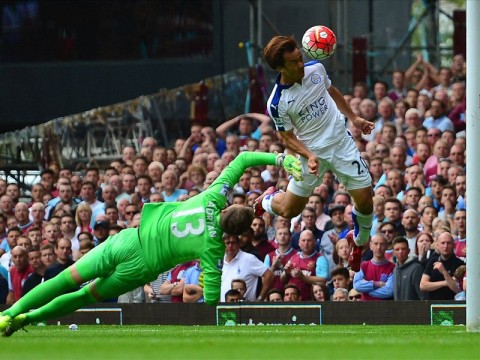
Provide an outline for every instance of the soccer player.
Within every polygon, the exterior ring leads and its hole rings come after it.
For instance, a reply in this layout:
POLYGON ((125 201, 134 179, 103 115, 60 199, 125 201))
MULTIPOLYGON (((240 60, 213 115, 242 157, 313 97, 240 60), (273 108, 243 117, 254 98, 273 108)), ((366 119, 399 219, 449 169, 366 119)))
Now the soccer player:
POLYGON ((255 209, 257 217, 263 211, 289 218, 296 216, 301 212, 314 188, 321 184, 324 173, 328 170, 333 170, 355 200, 353 211, 354 229, 354 240, 357 245, 363 245, 368 241, 373 215, 373 208, 371 179, 366 162, 362 157, 345 125, 345 116, 357 128, 367 135, 373 130, 374 124, 356 115, 347 103, 340 91, 333 86, 322 64, 317 61, 304 62, 296 41, 290 36, 274 36, 263 50, 264 58, 271 68, 279 72, 276 83, 267 104, 268 111, 288 149, 300 156, 304 172, 304 181, 290 181, 286 192, 276 192, 271 187, 258 199, 255 209))
POLYGON ((250 226, 254 217, 252 209, 241 205, 233 205, 224 210, 227 200, 228 193, 238 181, 246 168, 261 165, 273 165, 282 166, 295 177, 301 178, 300 162, 291 155, 245 152, 236 157, 208 189, 196 196, 184 202, 174 203, 148 203, 144 205, 139 229, 133 228, 124 230, 102 243, 54 278, 39 285, 0 315, 0 330, 5 336, 9 336, 24 325, 41 320, 62 316, 84 306, 115 297, 157 279, 158 274, 172 268, 177 264, 189 260, 200 259, 204 273, 204 301, 209 304, 216 304, 220 297, 221 270, 219 268, 225 252, 225 246, 222 238, 223 232, 233 235, 239 235, 245 232, 250 226), (66 290, 74 289, 81 284, 93 279, 97 279, 75 292, 64 294, 66 290))

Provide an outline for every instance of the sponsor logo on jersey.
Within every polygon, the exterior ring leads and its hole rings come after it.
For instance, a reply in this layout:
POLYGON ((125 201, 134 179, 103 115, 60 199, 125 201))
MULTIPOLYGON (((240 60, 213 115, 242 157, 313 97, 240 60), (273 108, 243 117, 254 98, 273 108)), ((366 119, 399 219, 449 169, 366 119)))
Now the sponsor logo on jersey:
POLYGON ((298 114, 299 116, 300 122, 310 121, 319 117, 326 113, 327 109, 328 111, 328 106, 327 106, 325 97, 320 97, 320 98, 312 103, 309 104, 302 107, 302 111, 301 109, 298 114))
POLYGON ((319 84, 322 80, 322 76, 318 74, 314 73, 310 76, 310 80, 311 80, 313 84, 319 84))

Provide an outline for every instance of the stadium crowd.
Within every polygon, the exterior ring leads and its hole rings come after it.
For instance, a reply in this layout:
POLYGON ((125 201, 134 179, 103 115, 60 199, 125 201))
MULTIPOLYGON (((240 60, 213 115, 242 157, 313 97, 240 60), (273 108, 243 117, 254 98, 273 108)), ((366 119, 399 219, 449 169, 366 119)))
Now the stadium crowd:
MULTIPOLYGON (((405 71, 394 71, 390 82, 376 81, 370 89, 365 83, 355 83, 352 94, 344 95, 355 113, 376 124, 371 134, 364 135, 350 124, 346 125, 368 166, 373 182, 374 219, 369 243, 364 246, 360 264, 351 255, 353 242, 346 236, 352 228, 352 198, 332 172, 328 171, 299 216, 289 219, 268 214, 255 218, 249 231, 239 236, 223 234, 226 247, 222 278, 222 301, 360 301, 383 300, 465 300, 466 225, 465 60, 462 55, 454 55, 451 67, 436 68, 420 57, 405 71)), ((41 172, 40 180, 23 194, 18 185, 0 178, 0 304, 12 304, 37 285, 55 276, 111 235, 130 227, 138 227, 143 203, 183 201, 207 188, 232 159, 242 151, 283 152, 284 147, 269 117, 263 114, 251 113, 237 116, 215 128, 192 123, 189 138, 175 140, 169 148, 158 146, 155 138, 145 137, 137 153, 134 146, 124 147, 121 158, 113 160, 105 168, 89 167, 81 174, 53 163, 41 172)), ((151 283, 112 300, 120 302, 203 302, 203 279, 201 262, 180 264, 151 283)), ((255 200, 270 186, 285 190, 289 181, 284 171, 274 166, 248 168, 230 194, 229 203, 253 206, 255 200)))

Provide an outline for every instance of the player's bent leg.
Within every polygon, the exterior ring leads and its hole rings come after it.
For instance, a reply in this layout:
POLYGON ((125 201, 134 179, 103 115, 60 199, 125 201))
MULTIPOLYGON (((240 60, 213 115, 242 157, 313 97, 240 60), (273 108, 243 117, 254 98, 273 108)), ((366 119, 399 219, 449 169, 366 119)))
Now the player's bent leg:
POLYGON ((373 207, 372 188, 370 187, 353 190, 349 190, 349 192, 355 200, 355 204, 352 210, 352 217, 354 224, 354 238, 355 244, 361 246, 368 242, 372 225, 373 215, 373 207))
POLYGON ((300 214, 304 208, 308 201, 308 196, 306 197, 300 196, 295 194, 289 190, 284 193, 277 193, 270 199, 265 198, 263 205, 266 209, 271 208, 272 212, 277 215, 290 219, 300 214))
MULTIPOLYGON (((272 213, 272 208, 268 209, 263 207, 263 200, 266 198, 272 197, 273 196, 278 192, 274 186, 271 186, 260 195, 254 202, 253 207, 255 216, 260 217, 267 211, 267 212, 272 213)), ((275 215, 277 214, 273 214, 271 215, 275 215)))

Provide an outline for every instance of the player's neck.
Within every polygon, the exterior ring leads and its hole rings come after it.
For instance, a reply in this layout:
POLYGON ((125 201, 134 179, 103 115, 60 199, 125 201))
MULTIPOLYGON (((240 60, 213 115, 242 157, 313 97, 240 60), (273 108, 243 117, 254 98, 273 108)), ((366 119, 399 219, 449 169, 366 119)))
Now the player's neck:
POLYGON ((281 74, 280 79, 280 84, 285 85, 292 85, 297 82, 301 85, 302 79, 297 79, 291 78, 285 75, 286 74, 281 74))

